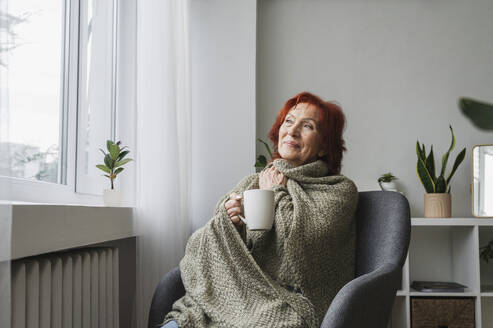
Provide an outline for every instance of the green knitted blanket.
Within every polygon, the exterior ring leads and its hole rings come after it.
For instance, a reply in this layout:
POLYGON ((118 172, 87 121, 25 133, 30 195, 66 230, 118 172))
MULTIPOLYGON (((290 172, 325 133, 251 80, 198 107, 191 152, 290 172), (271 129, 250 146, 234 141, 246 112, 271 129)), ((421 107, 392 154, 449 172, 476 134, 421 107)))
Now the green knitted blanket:
POLYGON ((277 159, 272 164, 288 178, 286 187, 279 185, 274 187, 276 208, 274 226, 270 231, 251 231, 244 229, 239 233, 227 215, 224 204, 232 192, 240 193, 245 190, 258 188, 258 173, 247 176, 217 203, 214 216, 206 225, 193 233, 187 244, 184 257, 180 263, 181 276, 187 294, 175 302, 172 311, 166 315, 165 322, 176 320, 180 328, 195 327, 319 327, 332 300, 345 283, 354 278, 355 262, 355 228, 354 215, 357 203, 357 190, 355 184, 343 175, 327 176, 329 167, 321 160, 297 167, 282 159, 277 159))

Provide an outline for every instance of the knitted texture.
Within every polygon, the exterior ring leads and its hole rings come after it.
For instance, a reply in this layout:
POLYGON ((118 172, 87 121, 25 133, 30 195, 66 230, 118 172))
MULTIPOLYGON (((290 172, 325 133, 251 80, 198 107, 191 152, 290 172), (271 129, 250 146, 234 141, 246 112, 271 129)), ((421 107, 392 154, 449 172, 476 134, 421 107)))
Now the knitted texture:
POLYGON ((295 167, 285 160, 278 159, 271 163, 288 178, 286 187, 280 185, 274 186, 276 208, 274 226, 270 231, 251 231, 244 229, 239 232, 232 223, 223 205, 232 192, 240 193, 246 190, 259 188, 258 182, 259 174, 253 174, 246 177, 217 203, 214 216, 206 225, 193 233, 187 244, 184 258, 180 262, 181 277, 187 294, 175 302, 172 311, 166 315, 164 323, 176 319, 180 328, 195 327, 319 327, 332 300, 340 289, 355 276, 355 226, 354 215, 357 204, 357 188, 351 180, 342 175, 327 176, 329 167, 321 160, 295 167))

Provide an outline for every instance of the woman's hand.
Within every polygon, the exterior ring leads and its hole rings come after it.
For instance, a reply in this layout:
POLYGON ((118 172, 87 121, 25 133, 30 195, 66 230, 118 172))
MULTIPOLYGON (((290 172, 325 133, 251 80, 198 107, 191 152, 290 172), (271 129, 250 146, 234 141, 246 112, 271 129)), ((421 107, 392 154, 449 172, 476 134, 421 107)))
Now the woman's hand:
POLYGON ((286 177, 273 166, 269 167, 271 168, 267 168, 260 172, 259 179, 259 185, 260 189, 268 189, 276 185, 281 185, 286 186, 287 181, 287 177, 286 177))
POLYGON ((238 230, 243 224, 241 220, 238 215, 242 215, 243 216, 242 210, 241 203, 242 196, 235 193, 233 193, 229 196, 229 200, 225 202, 224 206, 231 220, 238 230))

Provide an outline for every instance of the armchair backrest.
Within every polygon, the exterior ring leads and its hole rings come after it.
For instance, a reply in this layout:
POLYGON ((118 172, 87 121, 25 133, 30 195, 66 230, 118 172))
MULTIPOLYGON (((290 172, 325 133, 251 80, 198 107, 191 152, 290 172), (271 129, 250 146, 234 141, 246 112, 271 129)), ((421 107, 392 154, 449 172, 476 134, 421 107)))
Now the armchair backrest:
POLYGON ((397 192, 385 191, 369 191, 367 192, 359 192, 358 206, 356 213, 357 238, 356 245, 356 277, 369 272, 386 263, 398 264, 401 268, 405 261, 409 245, 411 228, 410 219, 410 211, 409 204, 405 196, 397 192))

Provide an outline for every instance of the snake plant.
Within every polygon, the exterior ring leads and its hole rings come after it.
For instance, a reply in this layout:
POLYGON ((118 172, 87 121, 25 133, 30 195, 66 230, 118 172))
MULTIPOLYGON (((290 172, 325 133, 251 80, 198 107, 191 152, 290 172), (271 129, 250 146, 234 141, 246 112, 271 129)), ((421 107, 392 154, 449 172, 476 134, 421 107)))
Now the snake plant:
POLYGON ((416 147, 417 159, 417 175, 427 193, 450 193, 450 182, 457 169, 464 159, 466 152, 466 147, 461 151, 456 158, 451 171, 445 179, 446 168, 450 152, 455 148, 455 138, 453 130, 449 125, 452 136, 452 142, 447 152, 442 157, 442 166, 438 177, 435 171, 435 163, 433 151, 433 145, 428 156, 424 144, 420 145, 419 141, 417 141, 416 147))

